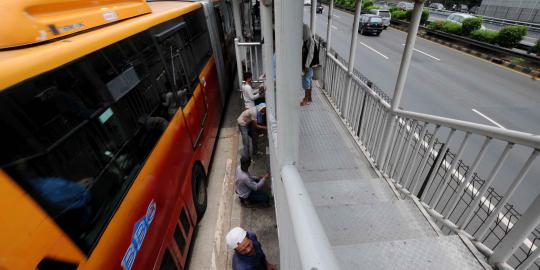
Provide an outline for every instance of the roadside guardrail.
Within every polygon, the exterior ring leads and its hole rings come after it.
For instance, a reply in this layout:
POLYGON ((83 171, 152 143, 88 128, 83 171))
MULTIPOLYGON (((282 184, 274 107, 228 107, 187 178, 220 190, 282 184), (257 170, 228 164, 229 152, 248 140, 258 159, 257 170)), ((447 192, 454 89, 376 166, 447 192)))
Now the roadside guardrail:
MULTIPOLYGON (((492 52, 504 54, 521 58, 536 64, 540 64, 540 57, 530 54, 520 52, 487 43, 476 40, 470 38, 447 33, 441 31, 433 30, 427 28, 421 25, 420 28, 430 35, 435 35, 447 39, 460 42, 492 52)), ((392 19, 390 23, 394 24, 409 26, 409 22, 407 21, 392 19)))

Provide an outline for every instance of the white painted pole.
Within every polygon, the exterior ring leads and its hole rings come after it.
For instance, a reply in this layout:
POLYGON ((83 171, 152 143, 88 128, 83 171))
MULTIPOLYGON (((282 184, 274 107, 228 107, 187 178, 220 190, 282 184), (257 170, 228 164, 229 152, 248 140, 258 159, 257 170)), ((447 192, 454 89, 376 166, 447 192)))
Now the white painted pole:
POLYGON ((275 0, 275 14, 276 57, 276 96, 278 127, 277 143, 280 161, 279 160, 280 167, 291 164, 295 164, 298 159, 299 131, 299 103, 301 91, 301 69, 302 71, 301 59, 303 7, 303 1, 279 0, 275 0))
POLYGON ((263 66, 263 71, 266 76, 264 83, 266 90, 265 98, 268 110, 275 113, 274 77, 273 70, 273 36, 272 13, 272 5, 266 6, 261 0, 260 7, 261 32, 264 42, 262 46, 263 66))
POLYGON ((232 0, 233 11, 233 15, 235 28, 236 37, 239 38, 239 42, 242 42, 243 40, 242 29, 242 24, 240 12, 240 0, 232 0))
POLYGON ((392 119, 395 115, 394 114, 399 108, 400 101, 407 77, 417 36, 419 26, 424 4, 424 0, 416 0, 415 3, 411 21, 409 26, 407 38, 403 54, 398 76, 396 83, 391 106, 391 111, 386 122, 384 144, 383 142, 381 154, 378 160, 378 164, 379 168, 383 168, 383 164, 388 151, 390 140, 390 135, 393 128, 393 123, 392 119))
POLYGON ((349 115, 346 115, 349 110, 350 102, 349 102, 351 94, 350 94, 352 79, 353 72, 354 68, 358 34, 359 23, 361 10, 362 0, 356 0, 356 4, 355 13, 352 32, 351 35, 351 39, 349 57, 347 73, 346 89, 345 96, 345 106, 342 112, 344 119, 349 115))
MULTIPOLYGON (((328 13, 327 32, 326 33, 326 53, 324 56, 326 60, 327 58, 327 54, 331 53, 330 52, 331 44, 331 28, 333 15, 334 9, 334 0, 330 0, 329 8, 328 13)), ((323 88, 326 88, 326 84, 325 80, 326 76, 326 67, 323 67, 323 79, 319 81, 322 85, 323 88)), ((325 64, 328 65, 328 61, 324 61, 325 64)))
POLYGON ((313 35, 316 35, 316 8, 318 0, 311 0, 310 18, 310 29, 313 35))

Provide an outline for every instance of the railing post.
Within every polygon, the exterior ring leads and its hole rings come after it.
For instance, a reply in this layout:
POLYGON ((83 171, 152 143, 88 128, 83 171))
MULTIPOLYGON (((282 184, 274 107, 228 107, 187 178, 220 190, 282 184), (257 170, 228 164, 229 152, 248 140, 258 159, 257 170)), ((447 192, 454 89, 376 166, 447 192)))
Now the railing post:
POLYGON ((390 139, 390 135, 393 128, 393 121, 390 120, 394 117, 394 113, 399 107, 400 101, 405 84, 411 60, 420 21, 424 4, 424 0, 416 0, 415 3, 411 21, 408 32, 407 38, 398 76, 391 105, 391 112, 388 114, 385 129, 385 137, 381 148, 382 150, 377 163, 379 168, 383 168, 383 164, 385 160, 388 151, 390 139))
POLYGON ((243 76, 242 65, 240 50, 238 43, 239 43, 239 39, 237 36, 234 40, 235 46, 236 61, 237 67, 237 74, 239 87, 241 85, 243 81, 242 76, 243 76))
POLYGON ((520 247, 530 234, 540 223, 540 195, 538 195, 534 201, 525 212, 511 230, 504 238, 500 244, 495 248, 493 254, 488 261, 491 265, 496 266, 500 264, 505 264, 515 251, 520 247))
POLYGON ((358 35, 359 21, 361 10, 361 6, 362 0, 356 0, 356 6, 351 39, 349 57, 347 73, 346 85, 345 92, 345 105, 342 109, 342 115, 345 120, 347 116, 347 113, 349 109, 350 89, 351 89, 352 77, 354 68, 357 40, 358 35))

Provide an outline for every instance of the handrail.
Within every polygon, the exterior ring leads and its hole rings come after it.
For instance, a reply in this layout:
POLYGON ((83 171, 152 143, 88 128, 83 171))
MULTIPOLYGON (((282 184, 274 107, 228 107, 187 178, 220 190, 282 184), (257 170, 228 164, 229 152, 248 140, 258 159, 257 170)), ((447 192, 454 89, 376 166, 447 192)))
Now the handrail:
POLYGON ((282 177, 293 226, 296 243, 302 243, 302 246, 298 246, 298 251, 301 258, 302 268, 306 270, 321 269, 330 270, 339 269, 338 263, 335 257, 328 239, 310 198, 297 169, 294 165, 285 165, 282 169, 282 177))
POLYGON ((528 133, 521 132, 513 130, 505 129, 471 122, 453 119, 432 115, 398 109, 395 113, 400 116, 416 120, 445 126, 459 130, 480 134, 484 136, 531 147, 536 149, 540 149, 540 136, 528 133))
POLYGON ((507 265, 509 256, 514 256, 513 260, 518 262, 519 270, 525 269, 537 261, 540 251, 535 240, 540 238, 540 230, 536 229, 540 220, 540 216, 534 213, 540 212, 540 195, 522 216, 509 203, 528 171, 533 167, 533 163, 540 154, 540 136, 476 123, 409 111, 397 108, 392 110, 388 102, 358 77, 362 75, 356 71, 348 72, 337 56, 325 52, 326 60, 324 64, 325 71, 323 91, 355 139, 360 144, 370 160, 391 183, 402 193, 419 200, 429 214, 452 232, 469 238, 477 249, 488 258, 491 265, 503 266, 507 265), (514 145, 525 147, 532 151, 527 160, 517 168, 518 172, 503 196, 499 195, 493 187, 494 179, 514 145), (488 173, 489 177, 484 180, 477 173, 477 165, 481 163, 485 150, 493 138, 507 143, 504 151, 498 155, 497 162, 488 173), (484 137, 484 143, 481 150, 465 151, 467 139, 471 135, 484 137), (448 145, 456 131, 465 135, 464 139, 458 144, 459 151, 455 155, 448 145), (355 85, 348 94, 351 98, 344 98, 347 94, 344 90, 344 76, 351 76, 355 85), (475 160, 471 168, 464 163, 462 154, 475 160), (449 130, 443 141, 437 133, 442 128, 449 130), (382 138, 387 136, 390 140, 388 147, 382 147, 382 138), (484 240, 494 236, 499 237, 494 247, 492 242, 484 240), (396 128, 392 129, 380 128, 389 123, 396 128))

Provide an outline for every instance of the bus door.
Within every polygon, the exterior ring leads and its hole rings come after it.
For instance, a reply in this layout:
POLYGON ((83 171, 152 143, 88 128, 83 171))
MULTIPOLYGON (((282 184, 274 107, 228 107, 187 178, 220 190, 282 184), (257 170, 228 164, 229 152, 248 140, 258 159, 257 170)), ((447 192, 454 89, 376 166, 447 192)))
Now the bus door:
POLYGON ((168 72, 171 83, 169 87, 171 91, 169 94, 172 100, 171 103, 179 102, 188 128, 194 150, 203 142, 199 142, 203 136, 205 123, 208 113, 204 90, 205 81, 199 83, 198 73, 196 68, 191 45, 189 43, 189 33, 187 32, 186 23, 182 21, 176 21, 176 23, 171 25, 167 28, 154 34, 159 42, 160 50, 168 72))

